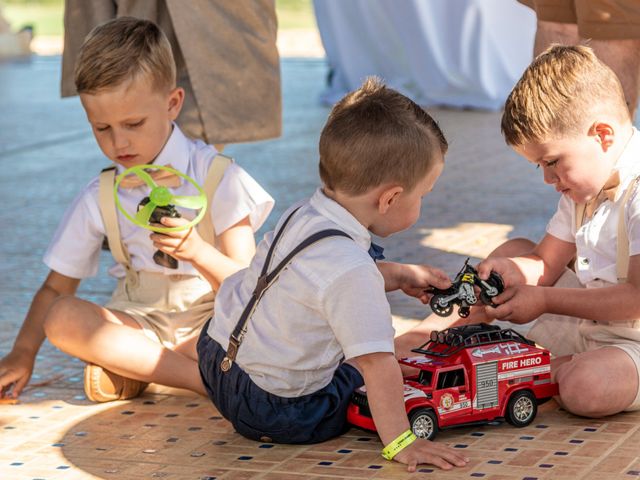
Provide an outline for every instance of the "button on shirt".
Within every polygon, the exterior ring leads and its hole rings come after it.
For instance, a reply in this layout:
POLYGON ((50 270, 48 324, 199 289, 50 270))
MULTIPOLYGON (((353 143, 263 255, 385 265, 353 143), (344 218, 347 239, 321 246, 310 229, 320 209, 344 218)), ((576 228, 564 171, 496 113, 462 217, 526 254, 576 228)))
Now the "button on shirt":
MULTIPOLYGON (((315 392, 328 384, 342 360, 369 353, 394 351, 394 335, 389 304, 385 295, 384 280, 368 252, 371 242, 370 233, 348 211, 318 190, 310 199, 292 208, 280 219, 276 231, 294 208, 301 207, 293 216, 277 244, 269 272, 302 241, 314 233, 326 229, 339 229, 353 238, 328 237, 300 252, 262 297, 247 325, 247 332, 240 347, 236 361, 258 386, 271 393, 285 397, 299 396, 315 392)), ((249 268, 236 273, 224 281, 217 295, 214 316, 207 333, 225 348, 243 310, 250 298, 274 235, 271 231, 264 237, 249 268)))
MULTIPOLYGON (((575 202, 563 194, 559 202, 557 211, 547 225, 547 232, 560 240, 575 243, 577 251, 576 273, 581 283, 588 287, 595 287, 617 283, 617 234, 620 211, 627 188, 636 188, 637 184, 634 180, 640 173, 640 134, 635 128, 632 136, 614 168, 620 172, 620 185, 615 202, 606 200, 598 207, 591 218, 576 231, 575 202)), ((640 254, 640 196, 637 191, 632 193, 625 207, 625 219, 629 241, 629 256, 640 254)))
MULTIPOLYGON (((100 249, 105 235, 105 230, 98 201, 99 177, 95 177, 80 193, 66 212, 44 256, 44 262, 50 269, 67 276, 80 279, 94 276, 98 271, 100 249)), ((215 233, 219 235, 237 222, 248 216, 254 231, 262 225, 273 207, 273 198, 237 164, 233 163, 228 166, 209 206, 208 212, 212 217, 215 233)), ((156 159, 153 165, 168 165, 185 174, 202 186, 216 152, 214 148, 200 141, 193 141, 184 136, 178 126, 174 125, 170 138, 156 159)), ((136 271, 158 272, 170 275, 180 274, 199 275, 196 270, 189 262, 179 262, 178 269, 168 269, 156 264, 152 258, 155 251, 149 236, 152 232, 137 226, 128 220, 118 211, 118 220, 122 241, 130 254, 133 267, 136 271)), ((151 190, 146 186, 129 189, 119 189, 119 198, 124 208, 132 215, 136 212, 138 204, 151 190)), ((170 189, 175 195, 198 195, 197 189, 184 179, 181 186, 170 189)), ((121 265, 115 264, 108 272, 117 278, 125 277, 125 271, 121 265)), ((193 210, 178 208, 183 218, 192 219, 197 212, 193 210)), ((117 165, 117 174, 122 173, 124 167, 117 165)))

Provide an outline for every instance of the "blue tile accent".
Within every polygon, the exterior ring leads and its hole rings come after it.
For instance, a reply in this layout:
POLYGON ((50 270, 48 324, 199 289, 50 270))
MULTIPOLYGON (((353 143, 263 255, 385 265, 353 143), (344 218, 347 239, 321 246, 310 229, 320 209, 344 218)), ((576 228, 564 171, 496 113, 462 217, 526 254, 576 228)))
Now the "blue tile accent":
POLYGON ((65 443, 55 443, 50 446, 54 447, 61 447, 65 446, 65 443))
POLYGON ((483 477, 487 474, 479 472, 475 472, 470 474, 471 477, 483 477))
POLYGON ((468 447, 468 445, 466 444, 457 444, 453 446, 455 447, 453 448, 463 449, 468 447))
POLYGON ((549 428, 547 427, 549 426, 542 424, 538 424, 540 425, 536 425, 536 428, 543 429, 549 428))
POLYGON ((554 465, 552 464, 540 464, 539 467, 542 468, 553 468, 554 465))
POLYGON ((520 436, 522 437, 518 437, 522 440, 532 440, 536 437, 530 436, 520 436))
POLYGON ((372 439, 369 437, 361 437, 357 439, 357 441, 366 442, 370 441, 372 439))
POLYGON ((588 432, 596 432, 597 430, 597 428, 589 427, 585 428, 584 427, 583 431, 588 432))
POLYGON ((627 475, 636 476, 640 476, 640 471, 635 470, 631 470, 627 472, 627 475))
POLYGON ((123 415, 134 415, 135 413, 135 411, 127 410, 120 413, 123 415))
POLYGON ((523 477, 523 480, 538 480, 538 477, 523 477))
POLYGON ((484 436, 485 434, 486 433, 478 432, 473 432, 469 435, 473 436, 478 437, 484 436))
POLYGON ((155 424, 145 424, 142 426, 149 428, 157 427, 159 425, 155 424))
POLYGON ((9 465, 11 466, 22 466, 23 464, 23 462, 14 462, 9 465))
POLYGON ((203 476, 202 478, 201 476, 199 480, 216 480, 217 478, 218 477, 210 476, 203 476))
POLYGON ((63 409, 64 407, 60 405, 56 405, 52 406, 52 409, 63 409))
POLYGON ((342 450, 338 450, 338 453, 347 454, 347 453, 351 453, 352 451, 353 450, 345 449, 340 449, 342 450))
POLYGON ((584 440, 574 439, 573 439, 569 441, 569 443, 576 444, 580 444, 584 442, 584 440))
POLYGON ((70 466, 66 465, 61 465, 55 468, 58 470, 66 470, 70 468, 70 466))
POLYGON ((272 448, 275 446, 272 444, 263 444, 259 446, 259 448, 268 449, 272 448))
POLYGON ((320 461, 322 462, 318 462, 318 465, 324 466, 328 466, 333 464, 333 462, 329 461, 320 461))
POLYGON ((248 461, 250 460, 254 457, 250 456, 241 456, 237 458, 239 459, 237 460, 248 461))
POLYGON ((424 473, 433 473, 434 471, 433 469, 427 468, 421 468, 423 469, 418 469, 417 472, 424 473))
POLYGON ((486 463, 493 464, 500 464, 503 462, 499 460, 490 460, 486 463))
POLYGON ((77 432, 76 431, 74 435, 79 437, 83 437, 87 436, 87 432, 81 431, 77 432))
POLYGON ((555 455, 562 456, 566 456, 570 453, 563 451, 557 451, 553 454, 555 455))
POLYGON ((382 465, 371 465, 367 467, 370 469, 379 469, 383 468, 382 465))
POLYGON ((519 450, 516 448, 510 447, 508 447, 503 450, 505 451, 510 452, 514 452, 519 450))

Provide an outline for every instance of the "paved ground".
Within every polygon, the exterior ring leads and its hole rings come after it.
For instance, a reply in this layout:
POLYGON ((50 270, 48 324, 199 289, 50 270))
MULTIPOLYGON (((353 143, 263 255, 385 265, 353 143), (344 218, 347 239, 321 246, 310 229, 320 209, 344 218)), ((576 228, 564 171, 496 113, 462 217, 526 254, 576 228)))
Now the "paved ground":
MULTIPOLYGON (((504 425, 448 431, 439 439, 465 450, 473 460, 467 468, 448 475, 425 467, 411 477, 399 466, 382 460, 378 454, 380 443, 371 435, 355 429, 334 441, 311 447, 294 447, 250 442, 239 437, 203 398, 148 393, 135 401, 91 406, 84 397, 81 384, 82 364, 44 344, 30 388, 17 406, 0 406, 0 479, 59 478, 283 479, 372 478, 380 479, 481 477, 496 479, 543 478, 623 478, 640 475, 640 461, 637 446, 640 441, 640 415, 620 415, 593 422, 568 415, 551 403, 545 405, 534 424, 520 431, 504 425)), ((0 205, 0 346, 0 356, 8 352, 33 295, 46 272, 40 258, 66 206, 81 187, 105 165, 89 131, 77 99, 58 99, 59 57, 35 57, 29 61, 0 64, 0 205)), ((390 260, 431 263, 454 275, 466 257, 480 258, 508 236, 539 237, 558 197, 540 181, 540 173, 510 152, 500 137, 498 112, 433 110, 451 145, 444 174, 431 195, 426 198, 420 220, 414 229, 381 241, 390 260)), ((228 152, 276 197, 277 206, 263 231, 271 228, 281 212, 292 202, 309 195, 317 185, 317 138, 328 111, 317 103, 327 71, 323 60, 283 59, 284 135, 278 140, 228 147, 228 152)), ((397 327, 400 331, 428 313, 428 308, 398 295, 390 295, 397 327)), ((103 274, 109 258, 103 257, 101 277, 84 282, 79 295, 98 302, 106 300, 114 283, 103 274)))

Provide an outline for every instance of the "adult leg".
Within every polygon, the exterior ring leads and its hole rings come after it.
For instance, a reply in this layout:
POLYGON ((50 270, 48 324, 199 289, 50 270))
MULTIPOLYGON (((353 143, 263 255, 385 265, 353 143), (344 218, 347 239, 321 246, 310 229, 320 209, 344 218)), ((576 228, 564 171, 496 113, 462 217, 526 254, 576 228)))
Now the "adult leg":
POLYGON ((602 61, 614 71, 620 80, 632 120, 635 118, 636 111, 640 86, 640 39, 593 40, 584 40, 583 38, 582 43, 591 46, 598 57, 602 61))
POLYGON ((570 45, 575 45, 580 43, 580 38, 578 32, 578 28, 576 24, 555 22, 538 20, 534 44, 534 58, 553 44, 570 45))
POLYGON ((147 337, 136 322, 129 316, 121 312, 109 310, 95 304, 73 297, 61 297, 52 306, 45 320, 45 332, 51 343, 63 351, 87 362, 96 364, 119 375, 148 383, 153 382, 169 386, 191 390, 202 395, 206 394, 200 378, 197 360, 180 352, 189 350, 184 346, 177 351, 169 349, 147 337))
POLYGON ((560 389, 560 403, 569 411, 575 414, 593 418, 597 418, 621 412, 631 406, 635 399, 638 391, 638 373, 636 365, 632 358, 622 349, 615 347, 605 347, 574 355, 567 362, 566 357, 558 360, 554 375, 560 389))

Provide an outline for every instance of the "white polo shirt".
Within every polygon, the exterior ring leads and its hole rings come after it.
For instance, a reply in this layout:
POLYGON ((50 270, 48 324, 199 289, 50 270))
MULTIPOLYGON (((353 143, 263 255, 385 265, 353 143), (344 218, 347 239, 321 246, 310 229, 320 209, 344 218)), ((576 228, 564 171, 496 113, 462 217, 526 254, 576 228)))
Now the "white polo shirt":
MULTIPOLYGON (((311 198, 289 209, 279 221, 276 231, 294 208, 300 207, 287 226, 276 247, 268 273, 301 242, 312 234, 325 229, 339 229, 353 238, 328 237, 300 252, 281 273, 276 281, 264 294, 248 323, 248 330, 240 347, 236 362, 258 386, 271 393, 285 397, 296 397, 315 392, 328 384, 342 360, 369 353, 394 351, 394 332, 389 304, 385 295, 384 279, 368 253, 371 242, 370 233, 347 210, 317 190, 311 198)), ((227 350, 229 338, 251 296, 275 233, 270 231, 259 244, 256 256, 249 267, 227 278, 217 294, 214 316, 207 333, 227 350)))
MULTIPOLYGON (((616 262, 617 258, 617 234, 620 211, 626 191, 638 184, 632 182, 640 173, 640 134, 634 127, 634 132, 625 149, 613 168, 620 173, 620 183, 615 202, 605 200, 595 211, 592 218, 583 224, 576 233, 575 202, 563 194, 559 202, 557 211, 547 225, 547 233, 562 240, 575 243, 577 251, 576 273, 581 283, 588 287, 596 287, 617 282, 616 262)), ((640 254, 640 196, 637 191, 632 193, 625 207, 625 218, 629 241, 629 256, 640 254)))
MULTIPOLYGON (((50 269, 67 276, 81 279, 96 275, 99 262, 99 255, 105 232, 99 206, 99 176, 97 176, 77 196, 65 213, 44 256, 44 262, 50 269)), ((237 164, 233 163, 228 166, 209 206, 208 212, 212 217, 215 233, 219 235, 231 226, 249 215, 254 232, 262 225, 273 207, 274 199, 237 164)), ((155 165, 169 165, 192 178, 199 185, 203 186, 210 165, 216 153, 215 149, 199 140, 195 141, 185 137, 178 126, 174 125, 170 138, 154 162, 155 165)), ((149 237, 152 232, 135 225, 117 211, 119 226, 123 244, 129 252, 133 268, 137 271, 158 272, 170 275, 180 274, 197 275, 196 269, 189 262, 179 262, 178 269, 169 269, 156 264, 152 258, 155 250, 149 237)), ((136 212, 138 203, 150 193, 147 185, 131 189, 120 189, 119 196, 123 206, 132 216, 136 212)), ((197 189, 184 179, 181 186, 171 189, 175 195, 198 195, 197 189)), ((125 276, 124 267, 115 263, 108 272, 117 279, 125 276)), ((183 216, 190 219, 197 213, 193 210, 178 208, 183 216)), ((122 166, 116 164, 117 174, 125 170, 122 166)))

